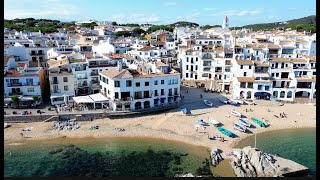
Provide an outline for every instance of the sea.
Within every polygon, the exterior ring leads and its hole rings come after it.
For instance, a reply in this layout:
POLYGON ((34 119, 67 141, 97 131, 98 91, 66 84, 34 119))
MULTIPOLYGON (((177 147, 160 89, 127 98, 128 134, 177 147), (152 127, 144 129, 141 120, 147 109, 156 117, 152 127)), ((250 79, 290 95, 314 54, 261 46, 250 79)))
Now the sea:
MULTIPOLYGON (((94 138, 59 138, 47 140, 33 140, 27 139, 19 141, 5 141, 4 152, 4 177, 11 177, 56 176, 79 176, 102 177, 132 176, 141 177, 145 176, 160 177, 172 177, 178 174, 192 173, 194 175, 231 177, 235 175, 227 160, 222 161, 217 167, 210 166, 210 151, 205 147, 191 145, 179 142, 153 138, 133 138, 128 137, 106 138, 94 138)), ((257 148, 258 148, 268 153, 277 155, 294 161, 308 167, 312 176, 316 175, 316 128, 305 128, 301 129, 280 130, 262 133, 257 134, 257 148)), ((238 142, 237 147, 254 146, 254 135, 238 142)))
POLYGON ((209 164, 210 158, 210 154, 208 149, 204 147, 191 145, 178 142, 152 138, 130 138, 118 137, 116 138, 61 138, 46 140, 26 140, 18 142, 5 142, 4 153, 4 177, 10 177, 17 176, 22 177, 45 176, 79 176, 102 177, 110 176, 114 177, 119 176, 135 176, 140 177, 144 176, 161 177, 172 177, 178 174, 184 174, 188 173, 197 174, 205 174, 213 177, 212 168, 209 164))
MULTIPOLYGON (((256 147, 261 150, 267 153, 272 154, 288 159, 292 160, 296 162, 309 168, 309 176, 316 176, 316 128, 299 128, 297 129, 276 130, 276 131, 260 133, 256 135, 256 147)), ((250 137, 243 139, 235 146, 241 148, 246 146, 250 146, 254 147, 255 141, 255 136, 250 136, 250 137)))

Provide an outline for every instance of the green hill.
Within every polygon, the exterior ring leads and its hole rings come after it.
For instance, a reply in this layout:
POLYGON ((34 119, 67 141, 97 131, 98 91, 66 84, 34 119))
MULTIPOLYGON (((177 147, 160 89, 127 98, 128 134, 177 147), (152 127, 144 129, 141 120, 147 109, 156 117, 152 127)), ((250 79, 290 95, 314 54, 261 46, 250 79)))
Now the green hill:
POLYGON ((292 30, 303 31, 307 31, 316 32, 316 16, 314 15, 310 15, 312 16, 309 16, 297 19, 290 20, 282 22, 266 23, 257 24, 247 25, 240 27, 234 27, 235 29, 248 28, 254 30, 254 31, 263 30, 282 29, 286 29, 291 28, 292 30))

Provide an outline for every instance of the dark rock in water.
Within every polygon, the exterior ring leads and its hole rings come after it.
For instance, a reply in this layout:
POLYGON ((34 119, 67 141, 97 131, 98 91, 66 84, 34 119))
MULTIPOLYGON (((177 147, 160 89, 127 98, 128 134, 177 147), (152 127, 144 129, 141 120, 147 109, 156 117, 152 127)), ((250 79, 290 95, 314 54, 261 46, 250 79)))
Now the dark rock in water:
POLYGON ((210 154, 211 154, 212 165, 218 165, 223 159, 220 153, 220 150, 216 148, 212 149, 210 154))

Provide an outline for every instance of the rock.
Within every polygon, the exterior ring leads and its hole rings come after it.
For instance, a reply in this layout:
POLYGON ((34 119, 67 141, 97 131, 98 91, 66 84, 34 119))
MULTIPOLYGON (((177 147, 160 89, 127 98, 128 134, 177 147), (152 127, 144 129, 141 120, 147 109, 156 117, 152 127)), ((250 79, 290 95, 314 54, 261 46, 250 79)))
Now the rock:
POLYGON ((248 146, 242 149, 234 149, 232 153, 236 155, 236 157, 234 157, 231 163, 230 163, 234 170, 236 175, 239 177, 272 177, 277 175, 276 171, 277 167, 274 163, 275 163, 273 156, 265 153, 259 150, 248 146))
POLYGON ((220 153, 220 151, 216 148, 214 148, 212 149, 210 155, 211 153, 212 165, 218 165, 220 161, 224 159, 222 157, 220 153))

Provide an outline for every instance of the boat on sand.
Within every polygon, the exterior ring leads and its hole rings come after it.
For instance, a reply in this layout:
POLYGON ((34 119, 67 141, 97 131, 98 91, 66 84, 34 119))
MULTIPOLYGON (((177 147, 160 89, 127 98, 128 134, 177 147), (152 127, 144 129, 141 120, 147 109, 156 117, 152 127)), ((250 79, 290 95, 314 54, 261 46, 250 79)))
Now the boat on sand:
POLYGON ((247 127, 251 127, 251 126, 250 122, 249 124, 246 118, 239 118, 239 120, 240 124, 241 124, 247 127))
POLYGON ((265 123, 264 123, 256 118, 251 118, 252 122, 253 122, 261 127, 265 127, 266 129, 266 127, 265 123))
POLYGON ((234 123, 234 128, 237 130, 242 131, 240 132, 245 132, 246 130, 246 128, 237 123, 234 123))
POLYGON ((224 128, 220 127, 218 127, 218 131, 219 131, 223 134, 229 137, 230 137, 234 138, 235 136, 232 132, 224 128))
POLYGON ((238 112, 233 109, 229 111, 231 114, 237 117, 241 117, 242 116, 241 113, 238 112))

